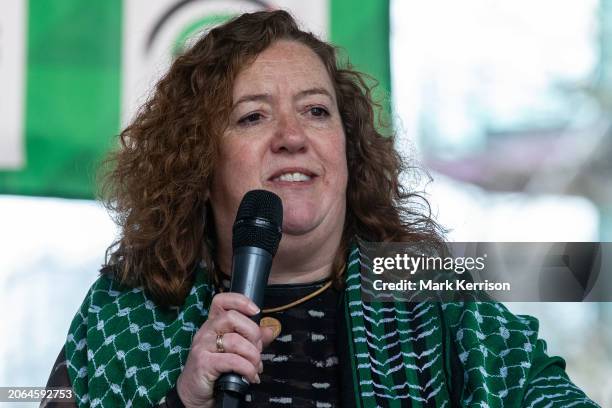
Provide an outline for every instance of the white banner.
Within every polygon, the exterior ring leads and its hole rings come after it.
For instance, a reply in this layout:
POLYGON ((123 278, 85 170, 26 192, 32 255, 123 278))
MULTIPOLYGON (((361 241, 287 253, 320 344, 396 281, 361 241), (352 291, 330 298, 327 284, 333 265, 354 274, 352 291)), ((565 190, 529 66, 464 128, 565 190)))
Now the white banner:
POLYGON ((25 162, 23 153, 24 147, 23 127, 24 99, 25 88, 24 84, 26 52, 25 51, 27 30, 26 25, 26 0, 1 0, 0 5, 0 170, 11 169, 18 169, 24 166, 25 162))
POLYGON ((189 44, 206 30, 232 16, 245 12, 252 12, 260 10, 282 8, 291 12, 302 25, 322 38, 327 38, 329 29, 329 7, 328 0, 313 0, 309 1, 295 0, 264 1, 258 0, 223 0, 180 2, 176 0, 161 0, 153 2, 149 0, 124 0, 122 68, 122 125, 126 124, 133 116, 139 106, 143 104, 158 79, 168 69, 173 57, 173 52, 184 43, 189 44))

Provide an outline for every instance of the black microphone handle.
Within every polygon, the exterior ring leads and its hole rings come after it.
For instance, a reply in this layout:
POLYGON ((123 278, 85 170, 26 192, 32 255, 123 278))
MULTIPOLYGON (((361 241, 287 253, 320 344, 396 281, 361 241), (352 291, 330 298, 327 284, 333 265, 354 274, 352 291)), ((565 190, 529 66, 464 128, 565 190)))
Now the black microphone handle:
MULTIPOLYGON (((232 276, 231 281, 230 292, 241 293, 254 302, 259 308, 263 307, 264 294, 268 279, 272 263, 273 258, 271 254, 265 250, 257 247, 246 246, 244 247, 236 248, 233 253, 232 276)), ((259 323, 260 317, 260 313, 251 317, 255 323, 259 323)))
MULTIPOLYGON (((241 247, 235 249, 233 255, 232 276, 230 292, 239 293, 243 294, 250 299, 260 308, 263 306, 264 292, 266 287, 273 258, 271 254, 265 250, 257 247, 241 247)), ((249 384, 241 375, 234 373, 226 373, 219 377, 215 384, 215 388, 218 394, 217 399, 217 406, 221 407, 238 407, 240 401, 248 389, 249 384)), ((254 322, 258 324, 261 317, 261 312, 251 317, 254 322)))

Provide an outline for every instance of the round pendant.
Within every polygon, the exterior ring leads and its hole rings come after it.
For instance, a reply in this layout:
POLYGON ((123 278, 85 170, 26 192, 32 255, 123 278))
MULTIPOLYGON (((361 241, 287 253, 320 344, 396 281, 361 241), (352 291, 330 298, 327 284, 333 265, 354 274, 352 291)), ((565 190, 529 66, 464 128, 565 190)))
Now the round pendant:
POLYGON ((282 326, 279 320, 275 318, 271 317, 263 317, 260 321, 260 327, 270 327, 273 329, 275 338, 279 335, 282 329, 282 326))

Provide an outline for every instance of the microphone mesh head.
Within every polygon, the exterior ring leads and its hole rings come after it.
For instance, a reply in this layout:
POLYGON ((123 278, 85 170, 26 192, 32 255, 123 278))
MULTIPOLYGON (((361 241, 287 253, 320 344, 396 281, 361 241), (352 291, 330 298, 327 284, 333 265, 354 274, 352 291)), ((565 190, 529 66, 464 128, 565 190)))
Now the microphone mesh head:
POLYGON ((275 194, 265 190, 253 190, 246 193, 241 202, 237 214, 233 229, 233 240, 232 244, 234 249, 245 246, 252 246, 261 248, 267 251, 272 255, 275 255, 282 235, 281 231, 283 215, 282 200, 275 194))

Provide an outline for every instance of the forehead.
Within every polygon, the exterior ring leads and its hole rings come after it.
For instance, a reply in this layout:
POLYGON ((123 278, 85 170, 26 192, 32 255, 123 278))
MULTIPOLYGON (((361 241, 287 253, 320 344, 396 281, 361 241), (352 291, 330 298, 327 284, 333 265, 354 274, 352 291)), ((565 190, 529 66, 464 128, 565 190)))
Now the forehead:
POLYGON ((282 40, 274 43, 256 57, 252 63, 238 74, 234 83, 233 96, 235 100, 245 93, 260 92, 271 92, 285 90, 301 91, 305 88, 325 88, 333 95, 333 85, 326 68, 319 56, 308 47, 300 43, 293 41, 282 40))

